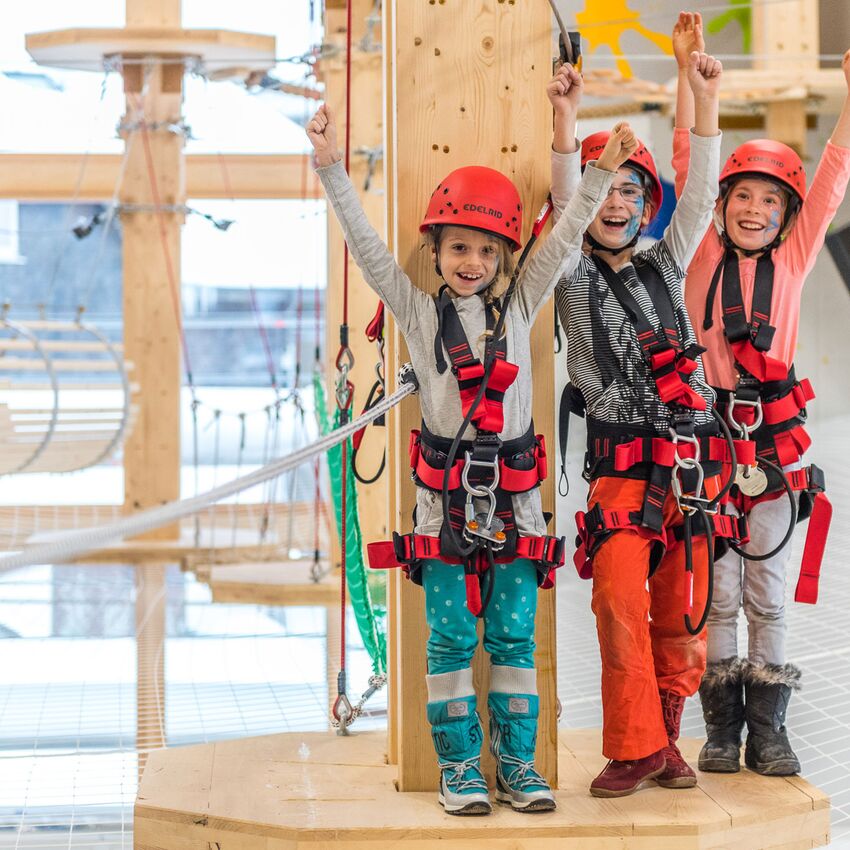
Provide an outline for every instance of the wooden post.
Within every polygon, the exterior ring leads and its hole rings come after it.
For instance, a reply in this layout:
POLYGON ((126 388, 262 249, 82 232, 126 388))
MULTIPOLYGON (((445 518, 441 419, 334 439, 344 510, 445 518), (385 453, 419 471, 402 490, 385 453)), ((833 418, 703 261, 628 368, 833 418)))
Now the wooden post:
MULTIPOLYGON (((790 0, 784 3, 767 5, 756 3, 752 8, 754 65, 756 70, 772 70, 787 73, 790 67, 799 72, 815 70, 819 67, 819 13, 817 0, 790 0)), ((788 144, 804 158, 806 153, 806 101, 801 99, 772 102, 766 105, 765 136, 788 144)))
MULTIPOLYGON (((520 191, 526 211, 524 237, 528 236, 532 219, 548 193, 548 156, 551 134, 551 112, 543 90, 551 72, 551 22, 548 4, 523 4, 494 0, 475 3, 419 2, 385 1, 386 170, 390 245, 412 280, 434 293, 438 285, 417 228, 433 187, 452 169, 467 164, 489 165, 511 177, 520 191)), ((392 647, 397 656, 389 667, 399 680, 391 697, 391 743, 397 735, 398 785, 404 791, 434 790, 438 780, 436 761, 425 716, 425 624, 422 591, 407 581, 395 582, 392 647)), ((556 651, 554 636, 554 593, 540 594, 536 638, 541 715, 536 764, 554 786, 557 782, 556 651)), ((396 528, 408 529, 414 496, 406 459, 406 432, 420 424, 416 399, 406 401, 391 419, 391 455, 396 528)), ((534 332, 536 430, 552 435, 554 386, 551 303, 542 313, 534 332)), ((478 652, 475 677, 479 695, 486 698, 486 660, 478 652)), ((404 344, 393 330, 391 376, 405 357, 404 344)), ((544 508, 552 510, 553 490, 551 480, 543 485, 544 508)))
MULTIPOLYGON (((181 363, 180 252, 182 211, 122 213, 123 271, 123 312, 125 356, 135 364, 135 377, 141 386, 137 424, 124 446, 125 509, 127 513, 180 498, 180 413, 181 363)), ((149 129, 129 129, 124 137, 129 152, 120 196, 121 204, 177 206, 185 205, 184 136, 167 131, 165 125, 180 123, 182 109, 183 64, 125 65, 123 73, 127 106, 125 121, 132 122, 137 115, 149 129)), ((164 746, 166 568, 162 565, 136 566, 137 747, 140 751, 164 746)), ((180 27, 181 0, 126 0, 126 26, 180 27)), ((153 539, 179 538, 179 522, 146 535, 153 539)), ((144 757, 140 756, 139 769, 144 769, 144 757)))

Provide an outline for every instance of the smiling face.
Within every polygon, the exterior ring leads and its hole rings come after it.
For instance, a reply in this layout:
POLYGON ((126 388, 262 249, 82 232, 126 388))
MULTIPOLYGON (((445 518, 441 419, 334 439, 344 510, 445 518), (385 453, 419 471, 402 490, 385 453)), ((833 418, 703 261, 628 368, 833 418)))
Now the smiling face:
POLYGON ((730 188, 725 200, 725 208, 724 225, 728 236, 735 245, 746 251, 756 251, 767 247, 775 240, 782 230, 788 205, 788 194, 776 183, 764 179, 746 178, 738 181, 730 188))
POLYGON ((445 226, 439 236, 438 247, 432 250, 435 260, 439 265, 443 279, 458 296, 468 296, 480 292, 492 283, 498 271, 502 240, 495 236, 466 227, 454 226, 445 226))
POLYGON ((608 195, 588 229, 589 233, 604 246, 615 249, 627 244, 648 224, 651 216, 651 206, 647 203, 644 182, 640 174, 633 169, 626 167, 620 167, 608 195))

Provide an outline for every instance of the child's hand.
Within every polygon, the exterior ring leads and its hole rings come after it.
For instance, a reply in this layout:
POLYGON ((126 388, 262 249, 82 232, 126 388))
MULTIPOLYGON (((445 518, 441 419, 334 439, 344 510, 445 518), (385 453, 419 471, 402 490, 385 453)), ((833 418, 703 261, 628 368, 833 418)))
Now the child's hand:
POLYGON ((564 63, 546 87, 547 96, 554 109, 556 116, 566 116, 575 117, 581 100, 583 89, 583 79, 576 69, 569 63, 564 63))
POLYGON ((844 55, 842 61, 842 69, 844 74, 848 89, 850 92, 850 50, 847 50, 844 55))
POLYGON ((703 53, 705 49, 701 13, 680 12, 679 17, 673 29, 672 38, 673 51, 680 70, 686 70, 689 64, 689 58, 692 52, 703 53))
POLYGON ((695 98, 712 99, 718 97, 722 66, 721 62, 708 54, 693 51, 690 55, 687 70, 688 81, 695 98))
POLYGON ((596 164, 598 169, 614 172, 637 150, 639 142, 634 132, 628 123, 622 122, 614 126, 603 151, 596 164))
POLYGON ((333 114, 327 104, 322 104, 306 126, 307 135, 315 151, 316 164, 320 167, 328 166, 340 160, 340 155, 338 150, 336 124, 333 114))

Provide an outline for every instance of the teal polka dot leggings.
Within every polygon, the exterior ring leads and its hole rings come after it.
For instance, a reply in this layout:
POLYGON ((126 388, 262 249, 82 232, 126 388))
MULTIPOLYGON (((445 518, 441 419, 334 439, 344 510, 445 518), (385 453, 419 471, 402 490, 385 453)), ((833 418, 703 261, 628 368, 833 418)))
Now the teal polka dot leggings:
MULTIPOLYGON (((484 647, 491 657, 491 664, 523 668, 534 668, 534 630, 538 588, 536 567, 530 560, 520 559, 508 564, 496 564, 493 594, 484 616, 484 647)), ((422 566, 422 581, 425 594, 426 618, 431 632, 427 643, 428 673, 433 674, 453 672, 470 666, 477 644, 476 619, 466 607, 466 591, 463 569, 460 565, 446 564, 437 560, 424 560, 422 566)))

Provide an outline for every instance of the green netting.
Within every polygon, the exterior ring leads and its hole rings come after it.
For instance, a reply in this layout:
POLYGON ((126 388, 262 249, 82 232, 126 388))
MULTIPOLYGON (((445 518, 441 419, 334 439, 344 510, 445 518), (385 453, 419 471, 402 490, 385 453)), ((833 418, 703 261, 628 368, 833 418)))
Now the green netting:
MULTIPOLYGON (((350 467, 351 445, 350 439, 347 443, 346 508, 347 527, 346 540, 346 584, 360 634, 372 662, 373 671, 378 676, 386 671, 386 581, 383 573, 377 575, 367 570, 364 562, 362 537, 359 523, 355 479, 350 467), (373 596, 385 603, 381 607, 373 604, 373 596)), ((328 465, 335 516, 339 535, 342 528, 342 443, 328 451, 328 465)), ((322 435, 327 434, 331 428, 328 419, 324 385, 320 375, 314 375, 313 383, 316 413, 322 435)), ((333 417, 333 429, 339 425, 339 410, 333 417)))

